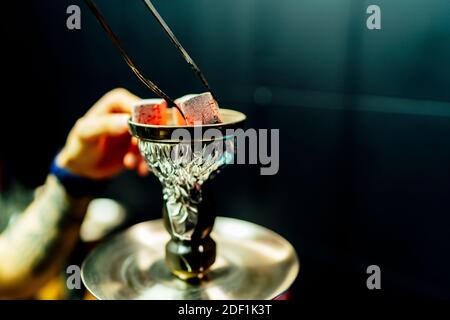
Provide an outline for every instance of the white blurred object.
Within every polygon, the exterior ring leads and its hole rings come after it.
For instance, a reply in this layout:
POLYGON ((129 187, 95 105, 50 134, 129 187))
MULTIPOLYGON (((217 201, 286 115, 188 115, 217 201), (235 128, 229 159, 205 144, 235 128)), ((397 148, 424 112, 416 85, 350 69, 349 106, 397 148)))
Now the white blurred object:
POLYGON ((81 226, 80 235, 82 241, 89 242, 97 241, 101 239, 124 222, 126 215, 126 210, 120 203, 114 200, 105 198, 99 198, 91 201, 91 202, 87 210, 86 216, 81 226))

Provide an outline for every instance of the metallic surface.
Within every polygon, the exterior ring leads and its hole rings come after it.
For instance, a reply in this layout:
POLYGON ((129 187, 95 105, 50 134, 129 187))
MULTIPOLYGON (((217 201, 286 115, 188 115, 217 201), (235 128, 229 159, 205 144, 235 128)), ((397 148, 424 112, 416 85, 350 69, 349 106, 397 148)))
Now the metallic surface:
MULTIPOLYGON (((154 141, 170 143, 179 143, 179 141, 173 140, 171 138, 172 133, 177 129, 187 129, 191 134, 191 136, 195 138, 195 130, 201 128, 202 131, 209 129, 218 129, 224 136, 227 134, 226 129, 238 129, 242 128, 246 119, 245 114, 234 110, 221 108, 220 111, 223 122, 214 124, 208 124, 200 126, 186 125, 182 126, 178 125, 152 125, 136 123, 130 120, 129 123, 129 127, 132 135, 140 139, 154 141)), ((171 117, 171 110, 168 108, 169 120, 171 117)))
POLYGON ((138 224, 98 246, 87 258, 82 267, 82 279, 88 290, 98 299, 212 299, 217 300, 240 299, 273 299, 288 289, 296 278, 299 270, 299 262, 294 249, 284 238, 265 228, 252 223, 230 218, 217 217, 212 236, 217 243, 218 256, 215 263, 202 281, 196 284, 183 281, 173 276, 164 261, 164 247, 170 236, 165 229, 161 219, 138 224))

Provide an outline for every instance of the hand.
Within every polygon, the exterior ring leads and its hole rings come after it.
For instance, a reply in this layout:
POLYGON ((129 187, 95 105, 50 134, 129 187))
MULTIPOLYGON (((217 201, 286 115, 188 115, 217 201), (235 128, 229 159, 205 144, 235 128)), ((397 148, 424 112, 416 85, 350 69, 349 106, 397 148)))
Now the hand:
POLYGON ((77 175, 93 179, 107 179, 117 174, 125 168, 137 170, 140 175, 147 175, 148 167, 140 155, 137 145, 137 140, 131 137, 128 131, 128 120, 132 110, 132 105, 140 99, 125 89, 114 89, 106 94, 98 101, 91 108, 85 115, 76 122, 69 135, 64 147, 57 157, 56 161, 57 165, 77 175))

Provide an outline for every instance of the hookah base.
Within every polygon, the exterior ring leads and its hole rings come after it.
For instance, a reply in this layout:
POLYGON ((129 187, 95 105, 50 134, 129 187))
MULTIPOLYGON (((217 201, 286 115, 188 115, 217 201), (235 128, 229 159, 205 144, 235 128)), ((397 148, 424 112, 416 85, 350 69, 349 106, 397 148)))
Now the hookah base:
POLYGON ((276 299, 288 291, 299 271, 299 262, 294 249, 284 238, 265 228, 252 223, 230 218, 218 217, 211 235, 217 244, 217 256, 215 262, 206 274, 186 281, 182 280, 183 275, 173 275, 165 263, 164 248, 170 237, 164 227, 162 219, 137 224, 96 247, 83 263, 81 275, 86 288, 98 299, 183 300, 265 300, 276 299))
POLYGON ((211 266, 215 262, 216 250, 216 244, 209 235, 200 241, 184 241, 175 239, 171 239, 166 245, 165 258, 165 262, 174 275, 183 280, 195 281, 195 279, 202 279, 211 266))

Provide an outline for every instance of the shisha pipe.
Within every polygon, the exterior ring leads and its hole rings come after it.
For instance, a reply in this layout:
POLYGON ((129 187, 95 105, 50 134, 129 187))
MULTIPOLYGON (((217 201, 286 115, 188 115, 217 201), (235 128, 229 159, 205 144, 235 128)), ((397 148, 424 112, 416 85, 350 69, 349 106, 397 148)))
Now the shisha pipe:
POLYGON ((173 99, 172 99, 152 82, 152 81, 144 77, 126 51, 120 41, 118 37, 112 30, 101 13, 100 11, 92 0, 84 0, 110 38, 124 59, 127 64, 138 78, 142 82, 154 93, 165 100, 171 106, 177 108, 181 115, 185 118, 183 111, 176 105, 173 99))
MULTIPOLYGON (((297 276, 299 269, 299 262, 294 249, 288 242, 275 233, 251 223, 229 218, 219 218, 214 237, 218 240, 223 249, 219 252, 219 262, 210 273, 206 274, 216 259, 216 243, 210 236, 216 214, 210 207, 203 191, 203 199, 198 203, 194 203, 197 216, 203 220, 198 220, 189 241, 175 237, 169 223, 167 205, 164 205, 164 221, 159 220, 141 223, 96 248, 87 258, 82 266, 81 277, 88 290, 98 299, 181 299, 278 299, 285 296, 288 289, 297 276), (169 241, 166 245, 165 266, 158 251, 167 238, 166 230, 170 235, 169 241), (168 276, 167 267, 178 278, 187 281, 189 285, 180 286, 179 280, 168 276), (253 245, 243 246, 243 241, 253 245), (265 253, 261 255, 261 248, 265 253)), ((152 171, 162 177, 167 174, 169 184, 173 186, 175 177, 182 176, 172 173, 174 168, 190 179, 181 179, 180 188, 192 178, 196 179, 196 172, 200 167, 207 171, 207 181, 228 163, 222 156, 212 157, 198 157, 193 160, 201 159, 202 163, 192 162, 187 166, 172 160, 173 149, 180 145, 178 140, 173 140, 171 133, 179 128, 191 128, 187 126, 175 126, 145 125, 129 120, 130 131, 139 141, 140 150, 147 163, 156 167, 162 162, 165 172, 157 170, 152 171)), ((151 81, 142 76, 94 4, 92 0, 85 0, 136 76, 153 92, 167 101, 172 106, 179 107, 151 81)), ((245 120, 245 115, 233 110, 221 109, 223 123, 207 124, 203 127, 213 128, 227 134, 227 129, 241 129, 245 120)), ((163 27, 165 23, 154 14, 172 41, 212 94, 206 81, 198 68, 170 31, 163 27)), ((212 142, 208 140, 201 140, 203 146, 212 142)), ((228 136, 227 141, 234 144, 234 138, 228 136)), ((151 12, 154 8, 149 0, 151 12)), ((234 148, 224 148, 233 152, 234 148)), ((163 185, 165 180, 160 178, 163 185)), ((188 192, 185 197, 190 197, 188 192)), ((204 190, 206 185, 202 183, 204 190)))

